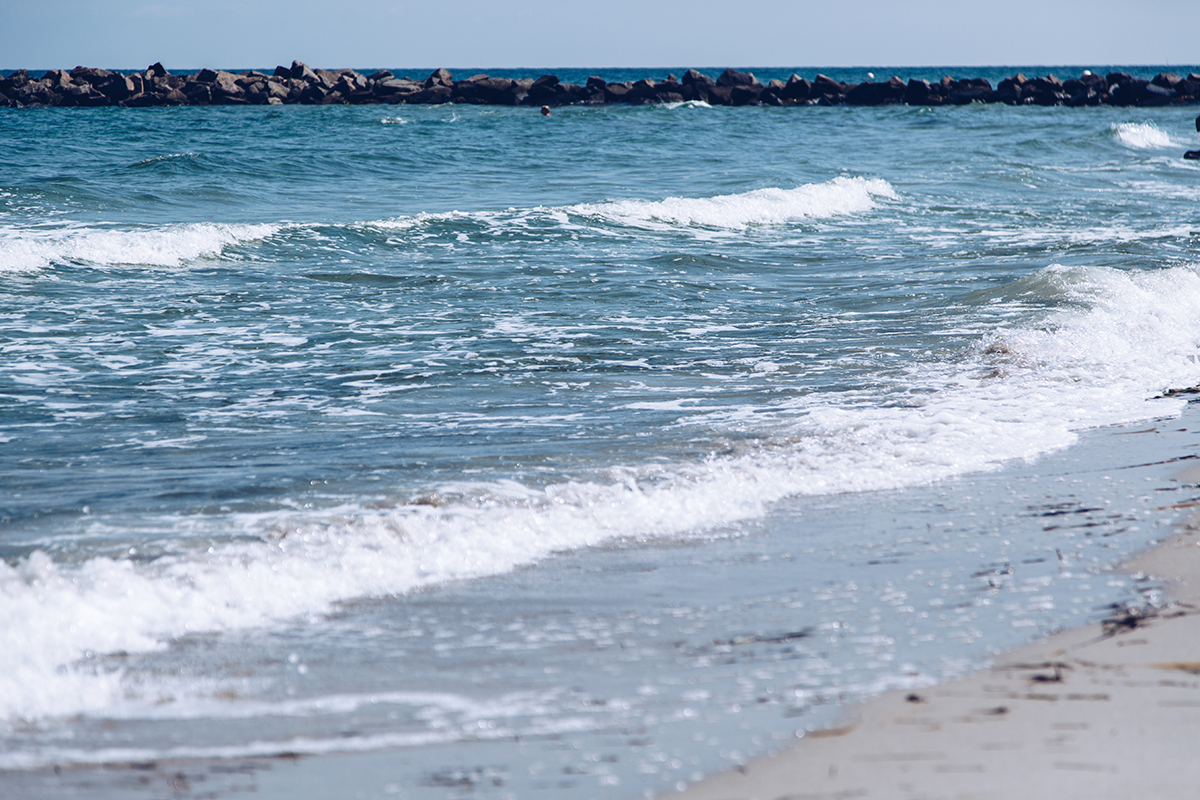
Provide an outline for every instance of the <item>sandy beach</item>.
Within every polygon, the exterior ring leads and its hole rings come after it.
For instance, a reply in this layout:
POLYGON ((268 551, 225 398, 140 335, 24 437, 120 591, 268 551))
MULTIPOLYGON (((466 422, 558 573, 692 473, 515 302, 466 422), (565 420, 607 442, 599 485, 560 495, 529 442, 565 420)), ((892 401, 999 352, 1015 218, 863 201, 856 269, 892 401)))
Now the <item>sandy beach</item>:
MULTIPOLYGON (((1192 797, 1200 784, 1200 763, 1193 750, 1200 726, 1200 518, 1194 515, 1166 542, 1125 562, 1121 569, 1161 580, 1169 599, 1161 608, 1118 614, 1100 624, 1066 631, 998 657, 990 669, 918 692, 893 692, 851 709, 839 726, 808 733, 793 747, 696 784, 671 797, 686 800, 826 800, 841 798, 921 798, 936 799, 1192 797)), ((1200 481, 1200 469, 1193 468, 1176 477, 1183 486, 1200 481)))

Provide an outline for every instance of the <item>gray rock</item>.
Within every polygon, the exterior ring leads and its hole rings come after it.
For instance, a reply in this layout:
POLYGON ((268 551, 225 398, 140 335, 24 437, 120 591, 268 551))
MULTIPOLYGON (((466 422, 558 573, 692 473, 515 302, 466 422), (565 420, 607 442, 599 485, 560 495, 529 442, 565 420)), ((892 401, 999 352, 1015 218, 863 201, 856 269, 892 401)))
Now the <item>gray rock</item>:
POLYGON ((717 78, 716 85, 724 87, 742 86, 761 85, 752 73, 740 72, 729 67, 717 78))
POLYGON ((424 88, 428 89, 437 86, 452 87, 453 81, 451 73, 443 68, 439 68, 430 74, 426 79, 424 83, 424 88))
POLYGON ((311 83, 317 83, 319 80, 315 72, 302 62, 293 60, 291 67, 290 72, 292 78, 301 80, 311 83))

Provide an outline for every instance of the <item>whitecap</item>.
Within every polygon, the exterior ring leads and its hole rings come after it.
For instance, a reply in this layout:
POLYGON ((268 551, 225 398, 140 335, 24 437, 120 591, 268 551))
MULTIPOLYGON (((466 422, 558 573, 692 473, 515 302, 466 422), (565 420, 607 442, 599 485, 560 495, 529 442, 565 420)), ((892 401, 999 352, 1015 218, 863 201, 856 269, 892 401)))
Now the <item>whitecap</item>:
POLYGON ((1136 149, 1159 149, 1182 146, 1179 142, 1175 141, 1170 135, 1151 123, 1113 123, 1110 128, 1115 138, 1125 146, 1136 149))
POLYGON ((141 265, 161 267, 177 267, 194 260, 218 255, 229 246, 266 238, 283 229, 281 225, 198 223, 127 229, 113 227, 77 226, 57 228, 0 228, 0 273, 34 271, 65 262, 84 264, 92 266, 141 265))
POLYGON ((662 200, 625 200, 572 206, 567 209, 570 213, 586 217, 598 217, 619 223, 643 227, 672 226, 695 226, 723 229, 739 229, 754 225, 767 225, 861 214, 874 208, 878 200, 896 200, 899 196, 887 181, 879 179, 837 177, 827 182, 803 185, 792 189, 767 188, 736 194, 694 198, 669 197, 662 200))

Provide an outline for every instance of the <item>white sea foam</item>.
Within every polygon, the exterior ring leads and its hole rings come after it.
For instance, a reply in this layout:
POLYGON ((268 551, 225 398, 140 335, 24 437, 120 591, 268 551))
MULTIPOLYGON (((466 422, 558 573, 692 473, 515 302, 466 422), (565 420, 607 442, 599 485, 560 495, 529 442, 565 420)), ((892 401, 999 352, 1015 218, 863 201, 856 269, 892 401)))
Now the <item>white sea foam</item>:
POLYGON ((473 223, 509 231, 515 228, 542 226, 549 223, 561 228, 583 228, 597 222, 663 229, 690 227, 731 231, 754 225, 777 225, 795 221, 823 219, 860 214, 870 211, 881 200, 895 200, 899 197, 887 180, 838 177, 823 183, 803 185, 792 189, 768 188, 736 194, 694 198, 671 197, 660 200, 634 199, 556 207, 510 208, 500 211, 474 211, 425 212, 395 218, 355 223, 350 227, 416 232, 427 226, 443 223, 473 223))
POLYGON ((48 229, 36 228, 0 229, 0 273, 40 270, 57 263, 77 263, 96 266, 137 265, 176 267, 200 258, 218 255, 229 246, 269 237, 281 229, 280 225, 199 223, 167 226, 156 228, 123 229, 79 226, 48 229))
POLYGON ((337 508, 175 520, 181 541, 196 541, 199 529, 256 538, 197 551, 179 551, 148 563, 100 558, 69 566, 38 552, 12 566, 0 562, 0 719, 94 712, 147 702, 115 672, 91 667, 93 653, 162 649, 171 638, 202 631, 237 630, 327 612, 340 600, 405 593, 423 586, 496 574, 569 550, 620 538, 717 536, 731 524, 761 515, 770 504, 785 497, 910 486, 995 467, 1007 460, 1033 457, 1071 443, 1081 428, 1142 420, 1177 412, 1183 400, 1147 400, 1167 387, 1200 384, 1200 271, 1183 267, 1141 272, 1100 268, 1050 267, 1023 281, 1070 302, 1032 325, 993 332, 965 362, 915 365, 906 383, 936 390, 902 405, 875 395, 808 395, 773 413, 772 443, 754 451, 693 463, 614 468, 606 481, 569 482, 536 488, 510 482, 445 486, 439 504, 372 508, 350 501, 337 508))
POLYGON ((668 110, 673 110, 681 108, 712 109, 710 104, 702 100, 688 100, 686 101, 679 101, 662 104, 662 108, 668 110))
POLYGON ((1158 149, 1181 146, 1179 142, 1175 141, 1170 135, 1151 123, 1112 123, 1111 129, 1116 139, 1126 146, 1137 149, 1158 149))
POLYGON ((723 229, 741 229, 751 225, 767 225, 858 214, 871 210, 879 200, 896 200, 897 194, 887 180, 839 177, 823 183, 803 185, 792 189, 768 188, 737 194, 697 198, 672 197, 657 201, 626 200, 595 204, 580 204, 567 209, 570 213, 587 217, 595 217, 639 227, 696 226, 723 229))

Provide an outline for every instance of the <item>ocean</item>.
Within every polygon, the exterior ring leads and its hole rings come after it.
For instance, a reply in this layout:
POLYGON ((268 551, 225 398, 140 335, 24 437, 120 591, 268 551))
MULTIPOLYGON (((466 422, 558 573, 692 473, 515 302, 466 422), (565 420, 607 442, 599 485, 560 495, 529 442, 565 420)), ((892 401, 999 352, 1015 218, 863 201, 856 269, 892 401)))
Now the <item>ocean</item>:
MULTIPOLYGON (((470 106, 383 106, 48 109, 0 112, 0 792, 8 796, 232 796, 251 787, 264 796, 647 798, 777 748, 835 720, 848 701, 963 674, 1001 649, 1159 597, 1153 581, 1112 571, 1117 560, 1166 535, 1193 497, 1170 476, 1200 443, 1184 418, 1188 397, 1162 393, 1200 385, 1200 164, 1180 158, 1196 145, 1195 108, 889 107, 722 108, 685 104, 537 109, 470 106)), ((955 76, 1004 77, 1016 69, 958 69, 955 76)))

